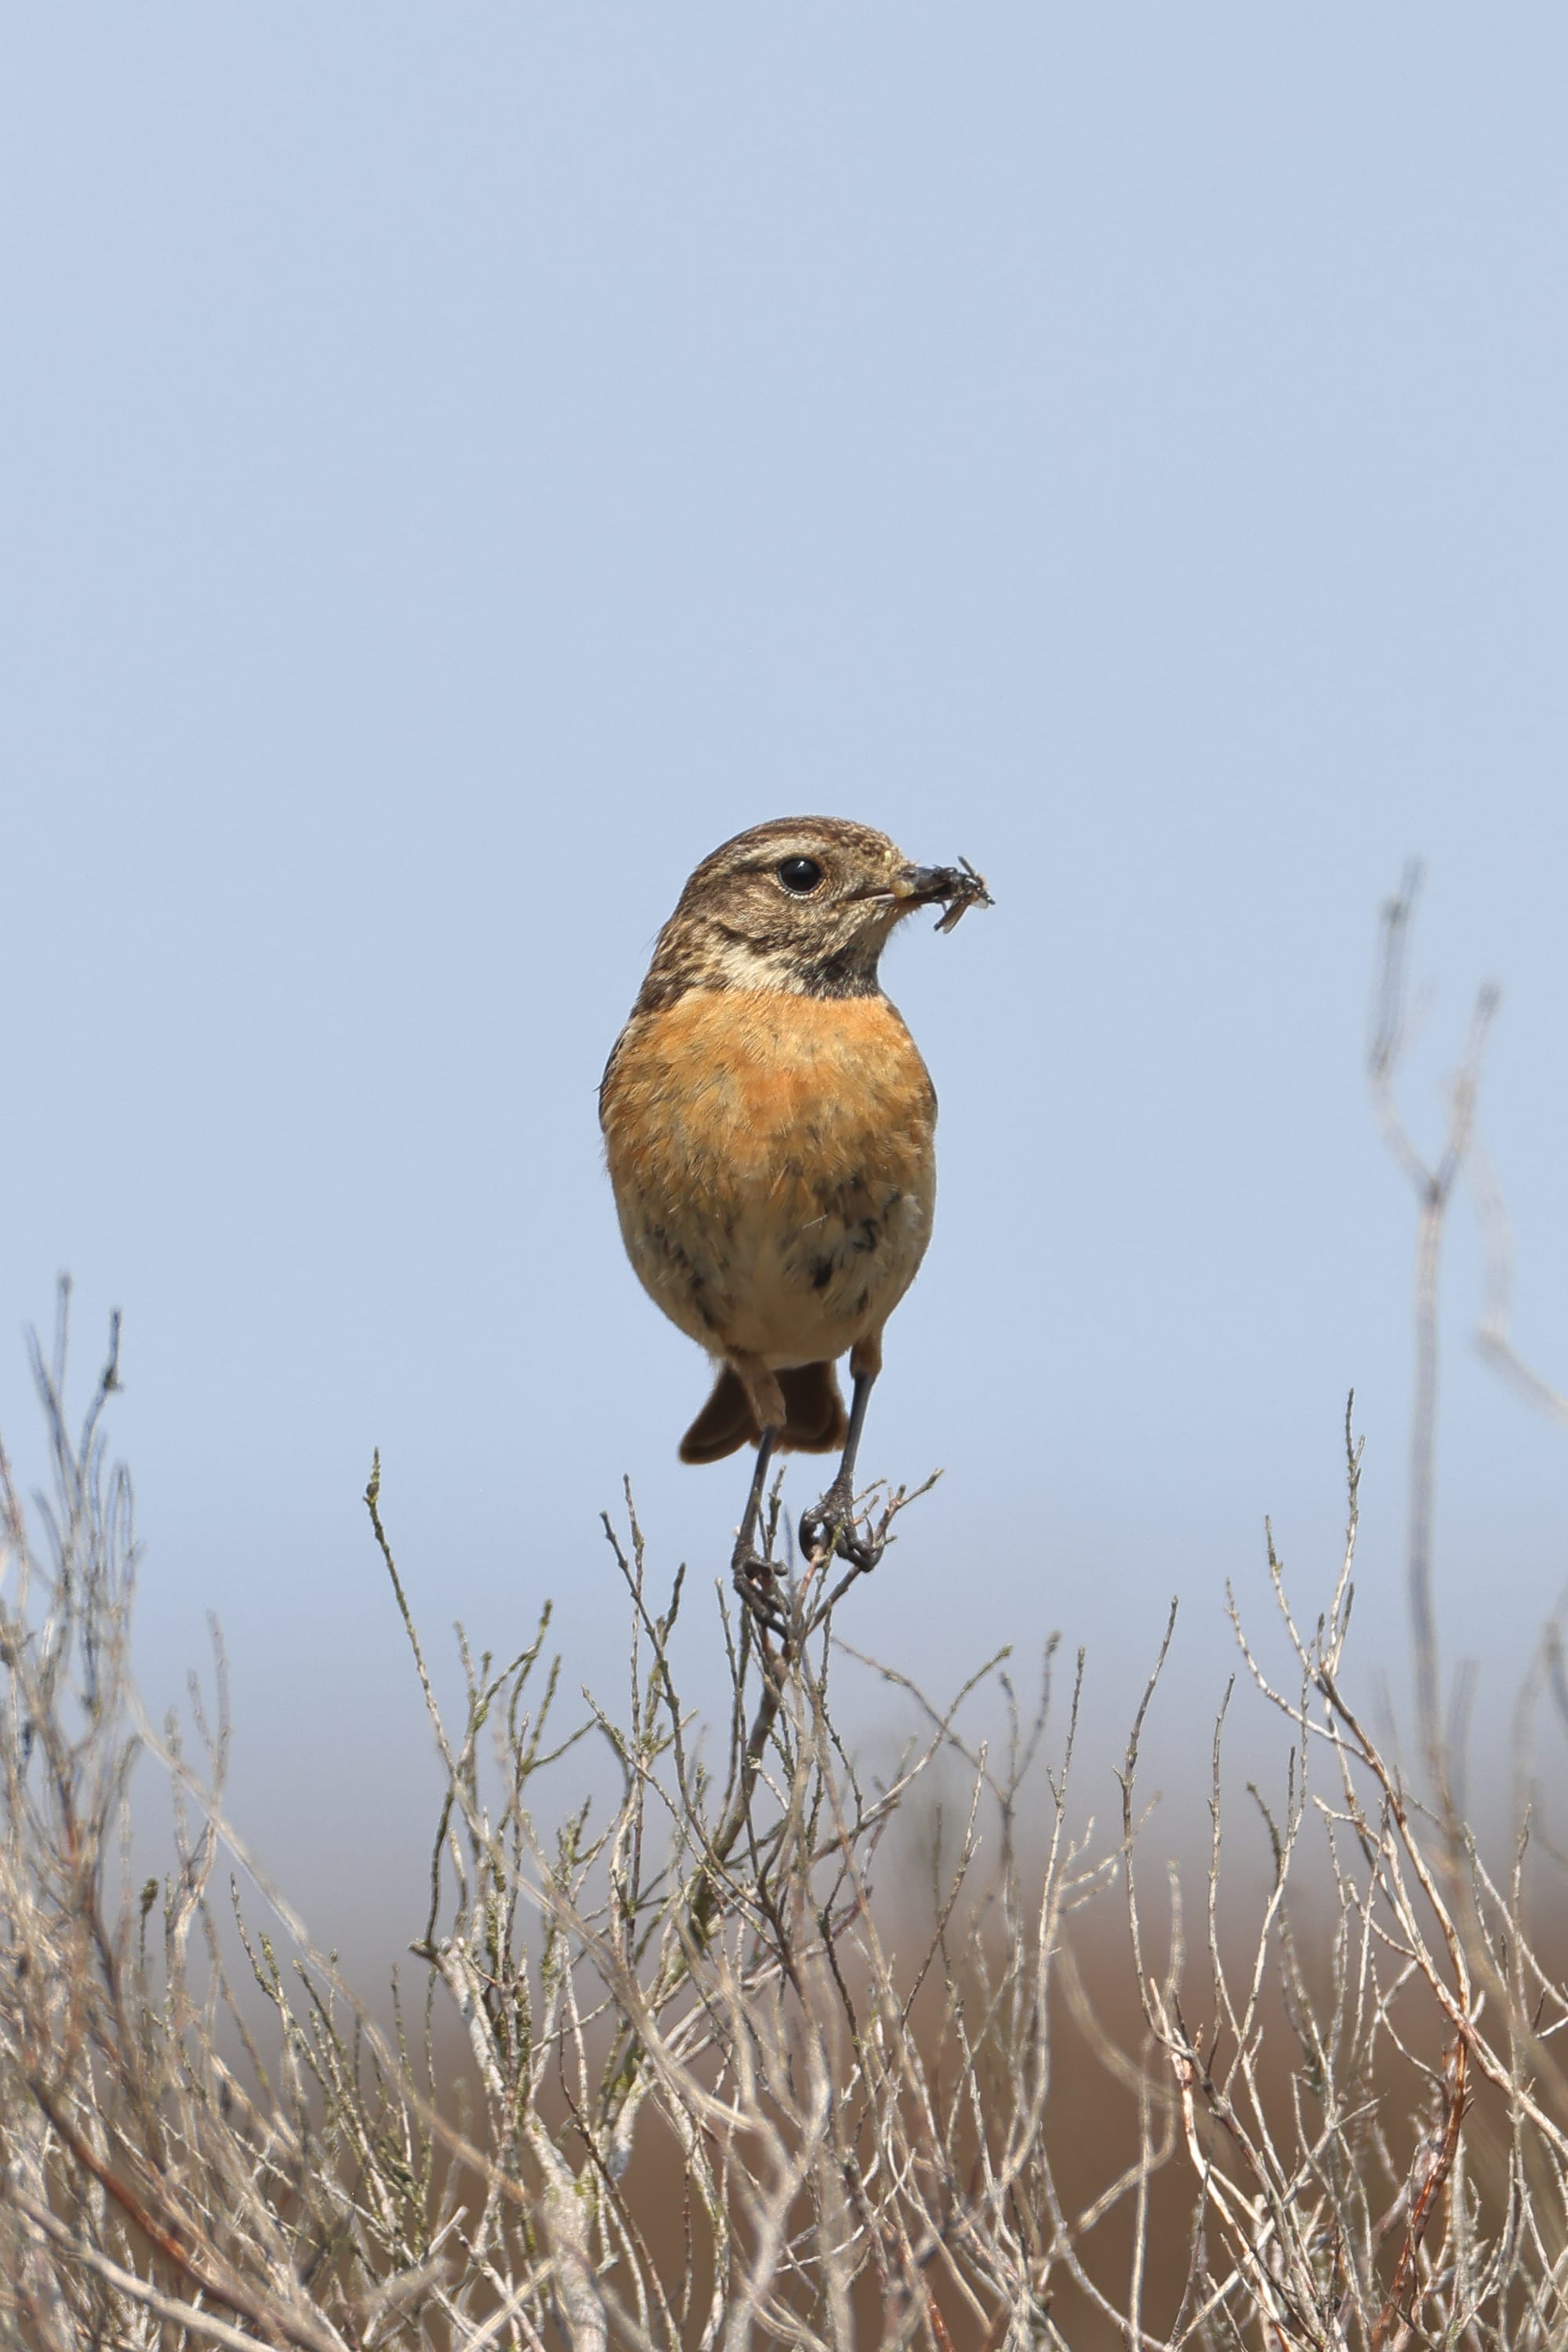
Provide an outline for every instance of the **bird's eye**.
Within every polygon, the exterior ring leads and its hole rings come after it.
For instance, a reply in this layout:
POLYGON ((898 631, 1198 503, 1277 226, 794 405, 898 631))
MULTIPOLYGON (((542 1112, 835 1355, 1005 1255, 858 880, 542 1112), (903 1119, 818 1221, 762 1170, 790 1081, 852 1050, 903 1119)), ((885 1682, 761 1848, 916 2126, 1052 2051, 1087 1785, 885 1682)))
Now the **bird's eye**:
POLYGON ((785 857, 776 868, 777 878, 792 895, 804 896, 812 892, 823 879, 823 869, 816 860, 803 855, 785 857))

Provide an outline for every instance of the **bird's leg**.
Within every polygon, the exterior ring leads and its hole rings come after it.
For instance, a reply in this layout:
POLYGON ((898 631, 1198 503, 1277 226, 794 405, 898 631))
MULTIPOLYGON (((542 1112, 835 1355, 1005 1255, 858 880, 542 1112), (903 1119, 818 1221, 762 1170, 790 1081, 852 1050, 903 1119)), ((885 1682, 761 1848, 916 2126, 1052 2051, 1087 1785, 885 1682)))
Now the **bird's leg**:
POLYGON ((854 1479, 856 1461, 870 1392, 880 1367, 879 1350, 858 1347, 851 1360, 853 1390, 847 1433, 839 1465, 832 1483, 816 1506, 802 1515, 798 1527, 802 1549, 809 1559, 833 1551, 864 1571, 874 1568, 882 1546, 867 1543, 852 1534, 854 1479))
POLYGON ((732 1556, 731 1568, 736 1588, 761 1624, 782 1635, 785 1622, 773 1591, 776 1566, 758 1551, 757 1540, 767 1474, 787 1418, 783 1392, 773 1371, 757 1358, 737 1355, 726 1359, 743 1383, 759 1433, 756 1464, 747 1502, 732 1556))
POLYGON ((731 1571, 736 1589, 749 1609, 768 1630, 782 1633, 785 1623, 771 1590, 776 1571, 774 1563, 758 1553, 756 1542, 766 1478, 777 1443, 778 1430, 771 1427, 763 1430, 758 1444, 756 1462, 743 1517, 739 1529, 731 1560, 731 1571))
POLYGON ((759 1440, 754 1471, 732 1558, 732 1567, 739 1572, 743 1567, 764 1571, 771 1566, 755 1553, 754 1548, 767 1473, 777 1443, 778 1430, 769 1428, 763 1430, 759 1440))

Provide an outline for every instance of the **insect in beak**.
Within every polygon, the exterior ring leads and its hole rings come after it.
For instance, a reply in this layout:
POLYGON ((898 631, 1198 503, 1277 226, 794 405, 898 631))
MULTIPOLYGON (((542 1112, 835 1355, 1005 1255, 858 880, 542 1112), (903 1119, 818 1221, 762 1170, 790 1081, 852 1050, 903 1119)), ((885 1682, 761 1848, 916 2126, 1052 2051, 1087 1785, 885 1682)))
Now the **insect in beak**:
POLYGON ((971 907, 991 906, 994 903, 982 877, 966 859, 960 859, 958 867, 942 868, 910 866, 898 870, 892 880, 892 894, 904 908, 940 903, 945 910, 935 927, 938 931, 950 931, 971 907))

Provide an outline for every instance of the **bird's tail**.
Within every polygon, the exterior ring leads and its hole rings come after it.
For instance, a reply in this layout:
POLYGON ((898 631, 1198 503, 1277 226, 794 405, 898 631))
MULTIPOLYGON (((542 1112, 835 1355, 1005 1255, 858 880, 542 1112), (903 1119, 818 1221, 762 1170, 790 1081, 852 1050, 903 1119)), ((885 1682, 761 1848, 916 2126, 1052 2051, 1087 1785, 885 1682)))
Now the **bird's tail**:
MULTIPOLYGON (((784 1401, 786 1420, 776 1442, 780 1450, 826 1454, 840 1450, 847 1433, 847 1418, 834 1364, 825 1361, 778 1370, 774 1374, 784 1401)), ((729 1365, 721 1369, 710 1396, 679 1444, 679 1458, 691 1465, 715 1462, 760 1439, 760 1428, 750 1397, 739 1375, 729 1365)))

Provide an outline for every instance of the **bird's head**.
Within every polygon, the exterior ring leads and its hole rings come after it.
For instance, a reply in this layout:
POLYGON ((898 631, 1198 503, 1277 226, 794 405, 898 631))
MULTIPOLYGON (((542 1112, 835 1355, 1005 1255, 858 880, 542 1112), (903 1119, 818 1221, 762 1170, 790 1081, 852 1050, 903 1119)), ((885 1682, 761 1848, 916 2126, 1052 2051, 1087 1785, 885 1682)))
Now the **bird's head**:
POLYGON ((691 987, 773 989, 808 994, 849 996, 877 993, 879 952, 898 922, 921 906, 942 905, 946 910, 938 928, 950 929, 968 906, 992 903, 973 869, 915 866, 884 834, 849 820, 793 816, 757 825, 725 843, 697 866, 658 941, 643 1001, 659 1003, 691 987))

